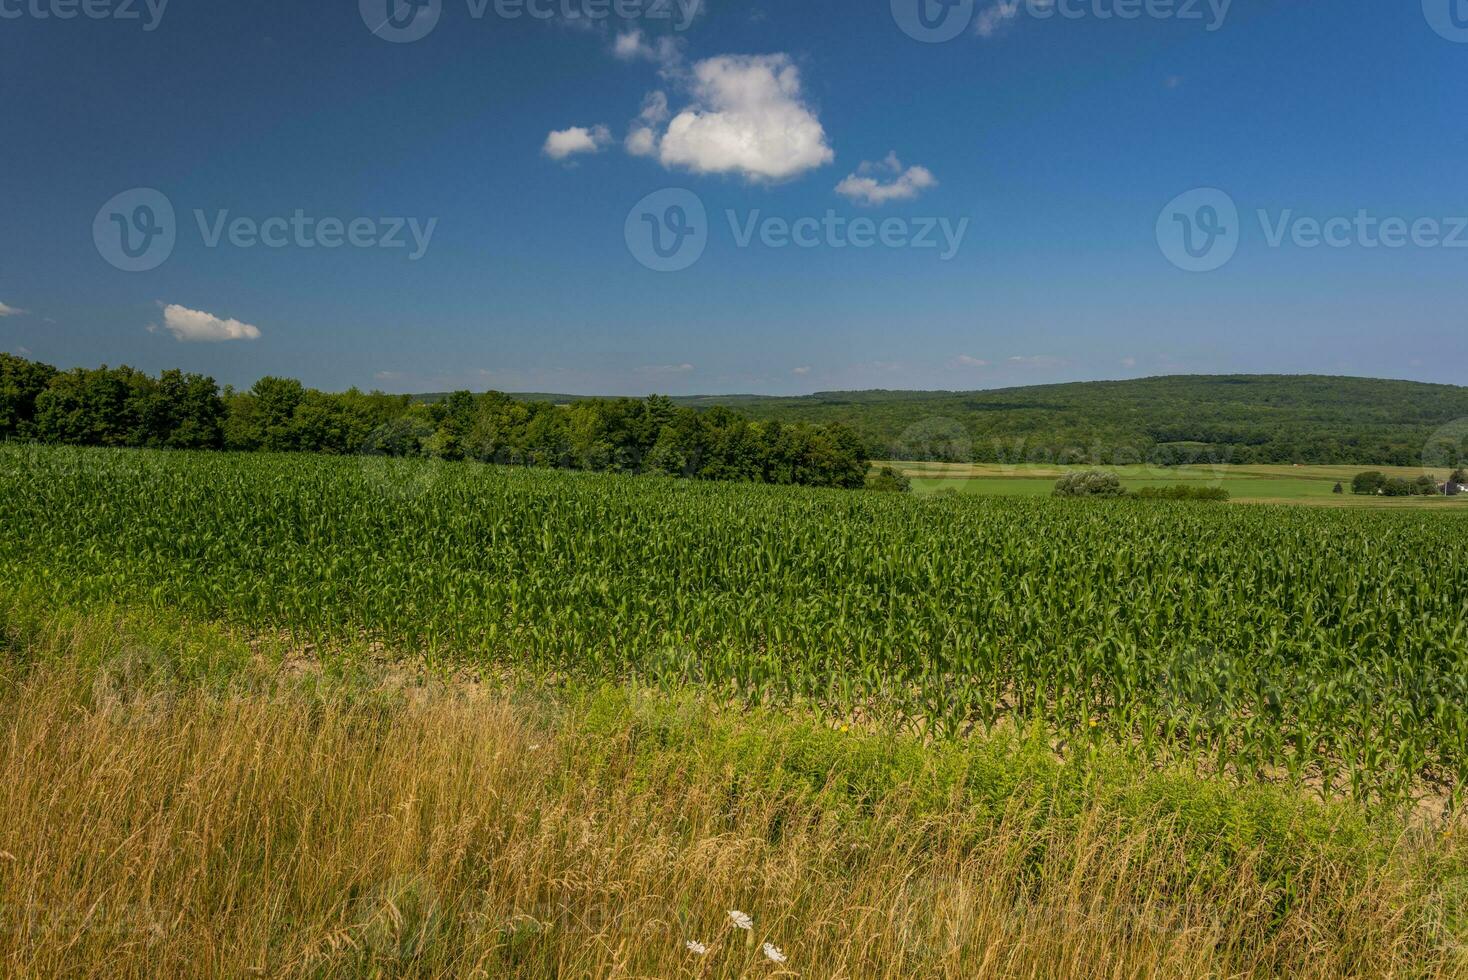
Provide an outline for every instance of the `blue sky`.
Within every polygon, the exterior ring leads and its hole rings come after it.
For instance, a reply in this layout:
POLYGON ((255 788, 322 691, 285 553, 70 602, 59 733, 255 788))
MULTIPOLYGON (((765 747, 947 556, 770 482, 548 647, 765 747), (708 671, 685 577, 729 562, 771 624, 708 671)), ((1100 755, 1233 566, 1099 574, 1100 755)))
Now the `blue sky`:
POLYGON ((387 0, 229 3, 87 0, 0 0, 0 87, 5 149, 0 195, 0 348, 66 366, 128 363, 149 370, 178 366, 242 386, 273 372, 325 388, 542 390, 586 393, 803 392, 844 388, 973 388, 1172 373, 1319 372, 1463 383, 1468 373, 1468 0, 1135 1, 1140 17, 1117 18, 1118 0, 983 0, 927 10, 950 40, 929 44, 909 36, 918 0, 703 1, 695 16, 606 0, 528 0, 545 19, 503 0, 438 0, 438 9, 386 8, 387 0), (139 187, 157 190, 174 212, 170 235, 129 241, 173 244, 156 268, 126 272, 118 236, 138 215, 139 187), (674 272, 645 266, 652 231, 703 250, 673 255, 674 272), (672 212, 667 188, 686 190, 704 213, 672 212), (1182 233, 1211 267, 1186 272, 1182 233), (1312 242, 1332 219, 1330 245, 1312 242))

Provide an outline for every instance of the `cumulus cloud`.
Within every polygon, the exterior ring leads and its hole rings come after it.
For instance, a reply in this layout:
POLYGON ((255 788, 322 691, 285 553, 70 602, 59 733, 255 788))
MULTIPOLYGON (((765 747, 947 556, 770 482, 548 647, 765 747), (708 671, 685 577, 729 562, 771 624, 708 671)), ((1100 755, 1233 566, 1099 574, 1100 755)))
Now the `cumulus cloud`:
POLYGON ((819 119, 803 99, 799 72, 786 54, 759 56, 724 55, 695 63, 689 83, 694 101, 671 120, 662 136, 637 137, 632 146, 645 150, 656 144, 659 161, 667 168, 682 168, 700 174, 737 174, 751 181, 782 181, 832 162, 834 155, 819 119))
POLYGON ((9 306, 0 301, 0 317, 10 316, 22 314, 27 311, 9 306))
MULTIPOLYGON (((203 311, 192 310, 177 304, 165 305, 163 327, 171 333, 178 342, 219 342, 241 340, 258 340, 262 333, 257 327, 234 319, 222 319, 203 311)), ((148 327, 150 331, 156 330, 156 325, 148 327)))
POLYGON ((966 367, 973 367, 977 368, 988 367, 990 362, 965 354, 957 355, 956 361, 958 365, 966 367))
POLYGON ((644 45, 642 32, 637 30, 619 35, 616 39, 613 49, 615 56, 624 60, 632 60, 643 56, 645 51, 650 50, 644 45))
POLYGON ((647 365, 636 368, 636 373, 644 375, 662 376, 684 374, 695 370, 694 365, 687 363, 671 364, 647 365))
POLYGON ((625 143, 625 147, 628 153, 635 156, 652 156, 656 154, 658 146, 658 138, 657 127, 668 119, 670 115, 667 96, 663 91, 653 91, 645 97, 642 109, 638 117, 633 123, 625 143))
POLYGON ((597 125, 589 128, 572 126, 564 130, 550 132, 544 143, 543 152, 552 159, 563 160, 575 154, 598 152, 612 142, 611 133, 605 125, 597 125))
POLYGON ((625 142, 625 149, 630 155, 646 157, 656 155, 658 138, 655 130, 646 126, 634 126, 629 133, 625 142))
POLYGON ((1137 364, 1137 358, 1129 356, 1123 358, 1121 361, 1121 365, 1127 368, 1134 368, 1137 364))
POLYGON ((1020 0, 999 0, 978 12, 975 17, 975 30, 978 35, 985 38, 992 37, 1020 14, 1020 0))
POLYGON ((810 375, 812 368, 809 366, 800 366, 792 369, 792 374, 803 377, 810 375))
POLYGON ((927 168, 919 166, 905 168, 893 150, 882 162, 862 162, 856 173, 849 175, 836 186, 836 192, 861 204, 876 206, 897 200, 910 200, 926 189, 936 186, 938 182, 927 168))
POLYGON ((671 36, 663 36, 654 41, 649 41, 641 30, 635 29, 618 35, 613 43, 613 54, 619 59, 626 61, 644 60, 660 64, 666 69, 670 69, 682 61, 682 49, 680 40, 671 36))

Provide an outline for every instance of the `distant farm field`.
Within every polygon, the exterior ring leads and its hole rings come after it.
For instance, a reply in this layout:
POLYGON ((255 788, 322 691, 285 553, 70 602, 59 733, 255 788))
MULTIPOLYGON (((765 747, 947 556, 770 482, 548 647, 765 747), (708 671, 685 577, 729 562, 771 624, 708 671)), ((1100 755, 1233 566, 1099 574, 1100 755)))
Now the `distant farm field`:
MULTIPOLYGON (((1164 467, 1150 465, 1104 466, 1098 468, 1117 473, 1128 490, 1178 485, 1221 486, 1228 490, 1233 502, 1252 503, 1308 504, 1324 506, 1402 508, 1452 508, 1468 512, 1468 496, 1391 498, 1350 494, 1351 479, 1362 471, 1373 470, 1411 480, 1427 472, 1441 482, 1449 473, 1414 467, 1350 465, 1219 465, 1164 467), (1337 482, 1343 484, 1344 494, 1333 493, 1337 482)), ((910 462, 890 463, 911 478, 916 493, 947 491, 982 496, 1048 496, 1062 474, 1091 467, 1064 467, 1046 464, 969 464, 910 462)))

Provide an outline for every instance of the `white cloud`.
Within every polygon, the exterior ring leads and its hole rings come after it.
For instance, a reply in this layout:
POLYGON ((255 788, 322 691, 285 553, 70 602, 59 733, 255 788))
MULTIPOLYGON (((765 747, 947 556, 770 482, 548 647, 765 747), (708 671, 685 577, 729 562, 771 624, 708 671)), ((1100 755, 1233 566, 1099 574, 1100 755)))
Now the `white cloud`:
POLYGON ((634 156, 652 156, 656 154, 658 138, 655 130, 646 126, 634 126, 628 135, 624 144, 627 152, 634 156))
POLYGON ((642 32, 635 30, 619 35, 614 42, 614 52, 615 56, 624 60, 631 60, 643 56, 645 49, 642 32))
MULTIPOLYGON (((179 342, 219 342, 239 340, 258 340, 262 333, 257 327, 234 319, 221 319, 203 311, 192 310, 172 303, 164 308, 164 326, 179 342)), ((156 330, 156 325, 148 327, 150 331, 156 330)))
POLYGON ((660 376, 675 375, 695 371, 694 365, 687 363, 679 364, 648 365, 635 368, 637 374, 660 376))
POLYGON ((1044 369, 1063 366, 1066 362, 1061 358, 1048 355, 1036 355, 1032 356, 1013 356, 1008 359, 1008 364, 1015 367, 1044 369))
POLYGON ((655 125, 666 121, 670 116, 668 100, 665 92, 659 90, 651 92, 645 96, 639 119, 647 123, 655 125))
POLYGON ((682 48, 679 39, 671 36, 660 37, 654 42, 649 42, 641 30, 635 29, 618 35, 613 43, 613 53, 617 58, 625 61, 644 60, 660 64, 666 70, 670 70, 683 60, 682 48))
POLYGON ((961 354, 956 359, 957 364, 961 366, 979 368, 988 367, 990 362, 964 354, 961 354))
POLYGON ((810 366, 800 366, 793 369, 791 373, 797 376, 801 376, 802 377, 807 376, 811 373, 812 369, 810 366))
POLYGON ((603 125, 598 125, 588 128, 574 126, 564 130, 549 133, 543 147, 543 152, 552 159, 561 160, 578 153, 596 153, 612 142, 612 138, 609 129, 603 125))
POLYGON ((656 127, 667 120, 669 116, 668 99, 663 91, 653 91, 645 97, 642 109, 637 119, 633 123, 625 142, 625 147, 628 153, 635 156, 651 156, 656 154, 658 141, 656 127))
POLYGON ((863 162, 855 173, 848 176, 837 185, 836 192, 858 203, 875 206, 896 200, 910 200, 926 189, 936 186, 938 182, 926 167, 914 166, 904 169, 894 150, 881 162, 863 162), (883 182, 880 175, 888 175, 892 178, 883 182))
MULTIPOLYGON (((759 56, 725 55, 701 61, 693 66, 691 85, 694 103, 674 117, 657 143, 660 162, 667 168, 684 168, 700 174, 735 173, 750 181, 787 179, 832 162, 835 153, 827 143, 826 134, 814 111, 803 101, 799 72, 786 54, 759 56)), ((640 137, 635 146, 645 149, 648 144, 640 137)))
POLYGON ((25 313, 27 311, 9 306, 0 301, 0 317, 17 315, 25 313))
POLYGON ((1127 368, 1134 368, 1137 364, 1137 358, 1128 356, 1121 360, 1121 365, 1127 368))
POLYGON ((985 38, 992 37, 1007 24, 1017 18, 1020 12, 1020 0, 999 0, 977 13, 975 19, 975 30, 978 35, 985 38))

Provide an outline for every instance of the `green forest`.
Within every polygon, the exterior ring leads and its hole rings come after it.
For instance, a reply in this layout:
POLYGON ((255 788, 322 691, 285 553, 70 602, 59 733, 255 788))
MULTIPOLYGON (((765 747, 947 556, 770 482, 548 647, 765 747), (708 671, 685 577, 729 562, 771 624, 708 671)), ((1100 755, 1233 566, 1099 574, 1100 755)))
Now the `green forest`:
POLYGON ((959 462, 1091 464, 1277 463, 1451 466, 1468 462, 1468 388, 1401 381, 1312 376, 1176 376, 1117 382, 1091 382, 972 392, 829 392, 789 398, 746 395, 624 398, 458 392, 417 396, 315 391, 291 379, 264 378, 247 390, 222 389, 210 378, 171 369, 155 377, 127 367, 65 370, 0 353, 0 438, 78 445, 416 455, 512 464, 819 486, 861 487, 868 458, 959 462))
POLYGON ((755 418, 812 423, 839 421, 856 429, 873 458, 991 463, 1031 462, 1108 464, 1185 462, 1419 465, 1456 465, 1468 455, 1468 387, 1345 377, 1260 375, 1256 376, 1167 376, 1130 381, 1073 383, 972 392, 826 392, 803 397, 722 396, 674 399, 689 407, 727 406, 755 418))
POLYGON ((699 410, 677 406, 667 398, 582 400, 572 405, 524 401, 499 393, 457 392, 430 402, 360 390, 325 394, 292 379, 265 377, 246 390, 220 389, 212 378, 170 369, 155 377, 129 367, 59 370, 47 365, 0 353, 0 438, 62 445, 423 457, 566 469, 657 474, 698 479, 846 488, 863 487, 869 467, 861 440, 843 424, 754 421, 726 408, 699 410))

